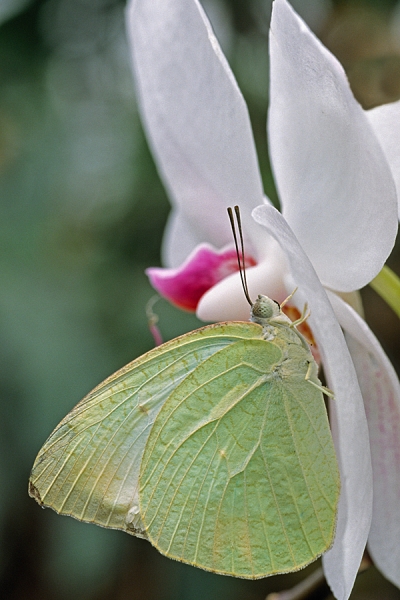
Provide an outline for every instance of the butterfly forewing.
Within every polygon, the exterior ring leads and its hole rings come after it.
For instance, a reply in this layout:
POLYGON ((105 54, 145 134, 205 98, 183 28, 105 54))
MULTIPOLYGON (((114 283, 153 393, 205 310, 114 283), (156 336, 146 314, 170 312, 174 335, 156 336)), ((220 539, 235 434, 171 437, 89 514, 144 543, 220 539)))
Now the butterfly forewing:
POLYGON ((333 540, 339 491, 339 475, 322 393, 306 379, 310 377, 318 387, 316 367, 311 355, 296 333, 288 329, 275 341, 264 341, 258 333, 253 339, 243 339, 226 346, 199 364, 172 392, 156 419, 147 442, 140 473, 140 509, 145 528, 151 542, 167 556, 216 572, 242 577, 255 578, 298 569, 311 562, 331 546, 333 540))
POLYGON ((254 324, 236 324, 227 329, 223 324, 212 325, 185 335, 154 349, 117 372, 97 387, 72 410, 52 433, 38 454, 30 478, 30 493, 40 504, 81 520, 112 528, 121 529, 140 536, 146 536, 139 512, 138 485, 140 465, 146 441, 158 412, 173 390, 208 357, 240 338, 254 335, 254 324))

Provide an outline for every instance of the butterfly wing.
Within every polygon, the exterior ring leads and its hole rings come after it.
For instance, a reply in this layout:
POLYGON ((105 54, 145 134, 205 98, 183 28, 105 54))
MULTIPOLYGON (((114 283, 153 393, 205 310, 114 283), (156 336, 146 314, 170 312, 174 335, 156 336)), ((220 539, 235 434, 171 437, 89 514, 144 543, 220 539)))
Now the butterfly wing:
POLYGON ((222 348, 247 335, 254 335, 254 324, 219 324, 208 326, 185 335, 152 350, 114 374, 97 387, 76 406, 55 429, 38 454, 31 473, 29 492, 41 505, 50 507, 57 512, 106 527, 120 529, 142 537, 147 537, 139 512, 138 485, 140 465, 145 445, 152 426, 159 411, 173 390, 206 359, 222 348))
POLYGON ((331 546, 334 536, 339 489, 339 475, 326 412, 314 361, 297 334, 289 329, 281 334, 277 343, 260 339, 243 339, 220 350, 204 361, 176 387, 157 416, 148 439, 142 462, 140 477, 140 509, 149 539, 163 553, 172 558, 219 573, 248 578, 257 578, 298 569, 313 561, 331 546), (311 376, 315 386, 306 379, 311 376))

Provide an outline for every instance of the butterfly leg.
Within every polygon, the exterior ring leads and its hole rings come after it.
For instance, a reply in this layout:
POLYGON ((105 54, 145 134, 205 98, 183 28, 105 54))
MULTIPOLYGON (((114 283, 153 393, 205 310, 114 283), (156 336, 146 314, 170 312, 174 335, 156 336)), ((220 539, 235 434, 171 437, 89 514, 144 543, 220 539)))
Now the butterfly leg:
POLYGON ((289 300, 293 297, 296 292, 298 288, 296 287, 290 295, 285 299, 283 301, 280 305, 280 309, 281 308, 287 304, 289 300))
POLYGON ((311 313, 309 309, 308 310, 308 305, 306 302, 300 317, 291 323, 290 327, 296 327, 306 321, 309 317, 311 313))
POLYGON ((305 376, 305 380, 311 384, 320 391, 324 394, 334 399, 334 395, 333 391, 326 387, 321 384, 316 383, 313 381, 311 379, 313 363, 310 361, 308 361, 308 367, 307 372, 305 376))

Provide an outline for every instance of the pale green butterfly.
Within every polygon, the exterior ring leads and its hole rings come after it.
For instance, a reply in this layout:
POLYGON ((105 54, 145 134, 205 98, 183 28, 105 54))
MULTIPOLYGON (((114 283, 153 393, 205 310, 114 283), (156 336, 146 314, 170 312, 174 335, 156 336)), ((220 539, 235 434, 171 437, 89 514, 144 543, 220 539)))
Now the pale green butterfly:
MULTIPOLYGON (((206 326, 155 348, 118 371, 98 386, 71 411, 52 433, 38 454, 30 476, 29 492, 40 504, 83 521, 121 530, 147 539, 166 556, 221 574, 247 578, 257 578, 300 569, 325 552, 333 543, 340 486, 337 463, 323 397, 324 388, 317 376, 317 366, 306 341, 296 328, 306 315, 293 322, 283 313, 278 303, 260 294, 251 309, 251 322, 227 322, 206 326)), ((245 295, 249 298, 244 274, 245 295)))

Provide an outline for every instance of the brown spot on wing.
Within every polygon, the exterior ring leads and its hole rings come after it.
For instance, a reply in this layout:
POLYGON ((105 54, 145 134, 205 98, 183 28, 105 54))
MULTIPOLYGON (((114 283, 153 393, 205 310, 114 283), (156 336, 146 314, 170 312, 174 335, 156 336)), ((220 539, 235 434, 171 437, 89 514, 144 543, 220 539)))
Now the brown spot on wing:
POLYGON ((43 503, 40 494, 38 490, 33 484, 30 480, 29 482, 28 492, 31 497, 33 497, 42 507, 43 503))

